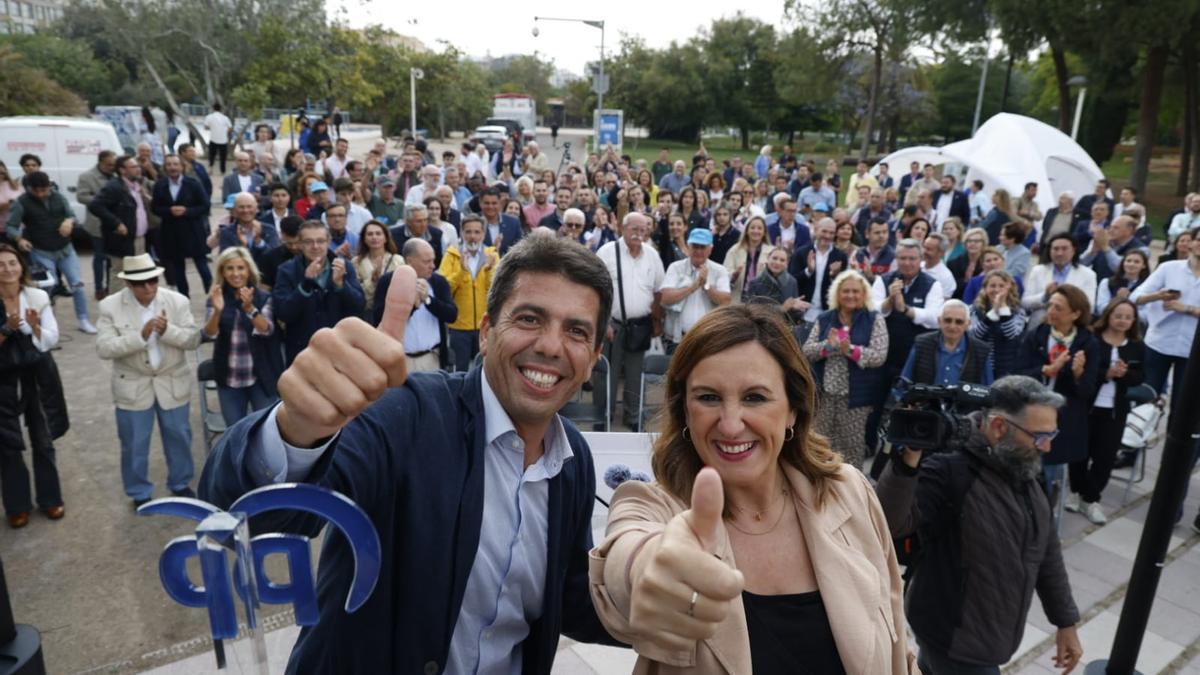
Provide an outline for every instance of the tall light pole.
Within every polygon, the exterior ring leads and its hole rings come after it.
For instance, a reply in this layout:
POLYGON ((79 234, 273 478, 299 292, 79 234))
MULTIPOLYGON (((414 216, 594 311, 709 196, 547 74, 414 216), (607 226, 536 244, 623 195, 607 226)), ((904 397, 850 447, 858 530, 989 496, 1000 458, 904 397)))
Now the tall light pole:
POLYGON ((1073 120, 1071 136, 1072 140, 1076 140, 1080 125, 1083 106, 1086 94, 1088 81, 1086 77, 1082 75, 1078 75, 1070 78, 1067 83, 1069 87, 1079 87, 1080 91, 1078 96, 1073 120))
MULTIPOLYGON (((604 69, 605 53, 605 22, 601 20, 593 20, 551 17, 539 17, 535 16, 533 21, 552 21, 582 23, 597 28, 601 31, 600 58, 598 75, 593 85, 593 89, 598 95, 597 110, 603 109, 603 99, 608 87, 604 69)), ((540 32, 535 24, 532 33, 536 38, 540 32)))
POLYGON ((972 128, 972 136, 974 136, 979 126, 987 78, 988 68, 989 64, 991 20, 989 16, 987 29, 985 34, 983 62, 976 103, 972 128))
POLYGON ((415 139, 417 135, 416 116, 416 80, 423 79, 424 75, 423 70, 419 68, 410 68, 410 100, 411 104, 410 117, 410 131, 415 139))

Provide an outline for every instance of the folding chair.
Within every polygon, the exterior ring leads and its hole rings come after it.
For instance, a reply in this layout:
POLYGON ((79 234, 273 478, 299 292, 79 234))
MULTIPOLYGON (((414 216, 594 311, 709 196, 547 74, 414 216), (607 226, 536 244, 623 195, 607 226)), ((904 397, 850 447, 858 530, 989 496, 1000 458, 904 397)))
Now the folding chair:
MULTIPOLYGON (((218 406, 214 409, 210 407, 209 400, 210 382, 214 390, 216 383, 215 369, 212 359, 199 360, 197 368, 197 377, 199 385, 199 391, 200 411, 203 427, 206 450, 211 452, 213 441, 226 430, 226 424, 218 406)), ((197 350, 197 359, 201 356, 197 350)))
POLYGON ((665 380, 665 374, 669 365, 670 357, 664 354, 645 355, 639 386, 639 406, 636 432, 642 432, 647 416, 656 412, 660 406, 648 406, 646 402, 647 384, 662 384, 665 380))
POLYGON ((1166 399, 1158 396, 1156 391, 1147 383, 1129 389, 1126 395, 1133 406, 1128 415, 1120 447, 1121 451, 1134 453, 1134 463, 1127 474, 1112 472, 1109 480, 1126 483, 1121 506, 1128 504, 1133 484, 1142 482, 1145 478, 1146 472, 1147 452, 1159 441, 1158 425, 1161 420, 1166 399))
POLYGON ((576 399, 567 403, 558 413, 570 419, 578 425, 603 423, 605 432, 611 431, 611 414, 612 390, 608 375, 609 371, 609 361, 602 353, 593 370, 594 374, 602 375, 606 394, 606 404, 603 411, 598 411, 593 402, 583 400, 582 390, 576 399))

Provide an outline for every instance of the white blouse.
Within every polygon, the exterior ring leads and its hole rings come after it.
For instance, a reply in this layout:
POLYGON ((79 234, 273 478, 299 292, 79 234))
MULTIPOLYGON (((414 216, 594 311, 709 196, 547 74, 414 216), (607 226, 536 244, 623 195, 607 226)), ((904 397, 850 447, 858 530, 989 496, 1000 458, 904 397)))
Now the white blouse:
POLYGON ((33 343, 41 352, 47 352, 57 345, 59 338, 59 330, 50 301, 49 295, 41 289, 25 286, 20 292, 19 299, 20 331, 33 338, 33 343), (31 308, 39 312, 40 331, 41 337, 34 336, 32 328, 25 320, 25 312, 31 308))

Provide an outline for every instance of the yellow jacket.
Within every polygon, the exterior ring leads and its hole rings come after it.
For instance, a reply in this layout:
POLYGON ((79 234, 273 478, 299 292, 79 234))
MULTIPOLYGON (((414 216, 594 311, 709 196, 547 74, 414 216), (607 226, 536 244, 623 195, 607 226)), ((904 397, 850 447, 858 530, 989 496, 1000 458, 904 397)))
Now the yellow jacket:
MULTIPOLYGON (((444 253, 439 272, 449 284, 454 301, 458 308, 458 317, 456 321, 448 325, 448 329, 467 331, 479 329, 481 319, 486 311, 487 296, 492 282, 494 266, 482 265, 473 279, 468 269, 463 268, 461 253, 457 247, 449 247, 444 253)), ((483 256, 496 253, 494 247, 486 247, 483 252, 483 256)))

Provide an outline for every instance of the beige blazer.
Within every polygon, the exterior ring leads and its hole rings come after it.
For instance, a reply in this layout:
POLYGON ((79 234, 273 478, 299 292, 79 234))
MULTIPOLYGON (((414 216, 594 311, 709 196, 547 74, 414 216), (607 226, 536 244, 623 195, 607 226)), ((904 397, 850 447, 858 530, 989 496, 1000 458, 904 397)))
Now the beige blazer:
POLYGON ((157 403, 164 409, 177 408, 190 402, 194 372, 186 357, 187 352, 196 349, 200 343, 200 327, 195 323, 187 297, 164 287, 160 284, 155 300, 159 309, 167 312, 168 326, 157 342, 162 358, 157 370, 150 365, 148 345, 140 334, 144 324, 141 307, 128 287, 100 302, 100 316, 98 322, 97 350, 100 358, 113 360, 112 391, 116 408, 127 410, 145 410, 157 403))
MULTIPOLYGON (((731 277, 731 304, 741 303, 742 289, 745 278, 741 275, 733 277, 738 267, 745 265, 748 258, 748 252, 740 242, 728 250, 724 263, 731 277)), ((775 247, 765 242, 761 247, 757 262, 756 278, 762 274, 766 268, 766 261, 770 253, 775 247)))
MULTIPOLYGON (((865 476, 849 465, 842 465, 842 480, 835 482, 822 510, 817 511, 814 486, 798 470, 785 468, 818 585, 842 662, 848 675, 870 675, 916 673, 915 657, 907 647, 901 581, 885 516, 865 476)), ((621 538, 632 537, 636 543, 660 535, 669 520, 688 507, 657 484, 626 482, 614 494, 605 540, 590 552, 591 595, 601 621, 613 636, 632 645, 639 655, 634 674, 678 674, 687 673, 752 675, 750 644, 742 599, 734 599, 733 610, 713 637, 684 652, 668 652, 633 633, 628 622, 631 598, 629 572, 641 545, 613 547, 621 538)), ((723 525, 718 531, 719 558, 736 568, 727 530, 723 525)))

